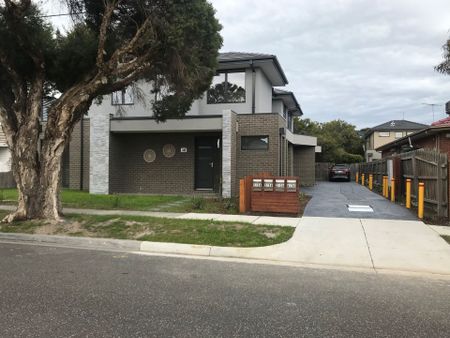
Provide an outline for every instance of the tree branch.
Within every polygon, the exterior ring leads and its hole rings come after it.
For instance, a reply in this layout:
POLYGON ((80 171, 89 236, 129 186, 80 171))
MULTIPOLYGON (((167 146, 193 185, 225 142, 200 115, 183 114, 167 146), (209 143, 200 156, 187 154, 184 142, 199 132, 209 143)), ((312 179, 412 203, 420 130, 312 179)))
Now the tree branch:
POLYGON ((104 65, 105 46, 107 37, 108 28, 111 22, 111 18, 115 8, 120 2, 120 0, 115 0, 111 1, 107 1, 100 28, 99 32, 98 45, 97 53, 96 64, 99 69, 102 69, 104 65))
POLYGON ((122 47, 116 50, 113 54, 111 58, 108 63, 108 68, 113 71, 118 65, 122 58, 128 54, 133 54, 140 41, 144 34, 148 32, 149 28, 154 35, 153 26, 149 16, 141 26, 136 32, 133 38, 127 43, 122 47))

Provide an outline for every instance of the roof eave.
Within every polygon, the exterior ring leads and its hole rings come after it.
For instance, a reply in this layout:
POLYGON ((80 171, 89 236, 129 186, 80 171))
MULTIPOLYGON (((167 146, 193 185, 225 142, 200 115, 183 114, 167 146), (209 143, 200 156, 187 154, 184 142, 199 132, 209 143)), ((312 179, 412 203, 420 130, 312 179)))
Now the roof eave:
POLYGON ((240 58, 229 60, 224 60, 220 61, 219 59, 219 64, 227 64, 240 63, 247 62, 251 65, 251 62, 263 61, 272 60, 285 86, 289 83, 285 74, 276 56, 266 56, 268 57, 247 58, 240 58))

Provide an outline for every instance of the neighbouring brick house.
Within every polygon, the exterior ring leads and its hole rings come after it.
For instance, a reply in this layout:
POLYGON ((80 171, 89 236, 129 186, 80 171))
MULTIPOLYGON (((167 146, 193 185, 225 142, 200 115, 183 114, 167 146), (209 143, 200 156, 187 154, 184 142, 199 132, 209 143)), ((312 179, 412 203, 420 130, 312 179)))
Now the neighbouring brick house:
MULTIPOLYGON (((183 119, 169 119, 163 123, 155 121, 149 104, 144 104, 134 98, 133 91, 129 89, 104 97, 101 104, 93 104, 87 117, 75 127, 70 144, 66 150, 63 163, 63 185, 75 189, 84 189, 96 194, 123 193, 190 194, 197 191, 215 193, 225 197, 236 196, 238 192, 239 179, 247 175, 266 172, 276 175, 299 176, 302 184, 311 185, 315 182, 314 172, 316 137, 293 134, 293 118, 302 115, 302 111, 293 93, 275 87, 285 86, 288 81, 275 55, 244 53, 221 53, 219 59, 218 70, 209 90, 201 99, 194 101, 190 110, 183 119)), ((140 82, 138 86, 145 93, 151 93, 151 84, 140 82)))

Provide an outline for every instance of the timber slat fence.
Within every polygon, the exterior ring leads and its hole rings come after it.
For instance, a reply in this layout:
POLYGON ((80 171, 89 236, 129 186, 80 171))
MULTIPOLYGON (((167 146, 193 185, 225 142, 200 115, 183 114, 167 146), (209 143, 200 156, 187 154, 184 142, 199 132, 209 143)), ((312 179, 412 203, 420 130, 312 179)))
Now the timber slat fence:
POLYGON ((373 180, 374 190, 381 191, 383 176, 389 176, 389 182, 392 177, 396 180, 396 194, 397 198, 405 198, 406 192, 405 184, 407 178, 412 180, 411 200, 413 205, 417 206, 417 194, 419 181, 425 183, 425 212, 427 216, 448 217, 449 208, 448 161, 447 153, 440 153, 434 150, 423 149, 413 151, 391 156, 380 160, 366 163, 354 164, 351 167, 354 181, 356 172, 365 174, 365 180, 368 180, 369 174, 373 174, 373 180))
POLYGON ((316 162, 315 167, 315 175, 316 181, 328 181, 329 177, 329 169, 332 165, 332 163, 328 162, 316 162))

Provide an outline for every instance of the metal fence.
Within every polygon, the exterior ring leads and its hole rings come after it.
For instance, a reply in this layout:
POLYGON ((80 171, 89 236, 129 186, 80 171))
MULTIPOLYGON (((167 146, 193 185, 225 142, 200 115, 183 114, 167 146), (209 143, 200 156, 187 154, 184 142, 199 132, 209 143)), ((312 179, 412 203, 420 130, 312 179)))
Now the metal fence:
POLYGON ((413 205, 417 205, 417 197, 418 183, 422 181, 425 185, 425 214, 429 216, 448 217, 449 205, 448 192, 448 158, 447 153, 440 153, 434 150, 422 149, 387 157, 380 160, 371 162, 352 165, 352 169, 353 181, 355 178, 355 173, 358 172, 360 177, 363 172, 367 181, 370 173, 373 175, 373 180, 374 190, 381 191, 383 176, 389 176, 389 185, 391 177, 395 179, 397 198, 404 199, 406 193, 405 191, 406 179, 411 179, 412 183, 411 200, 413 205))

